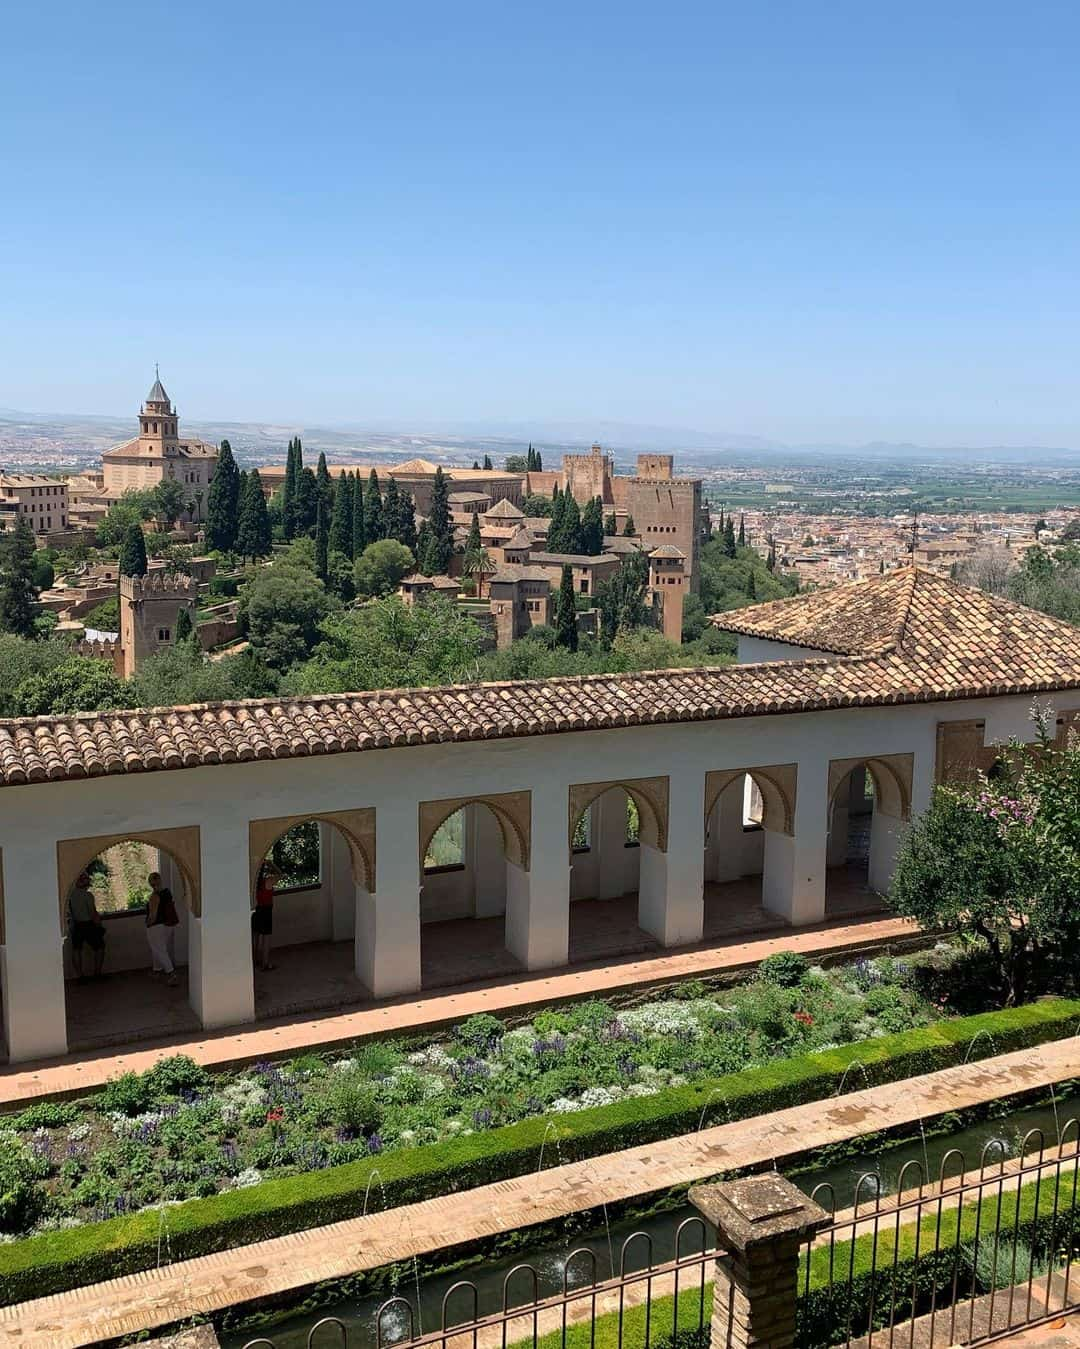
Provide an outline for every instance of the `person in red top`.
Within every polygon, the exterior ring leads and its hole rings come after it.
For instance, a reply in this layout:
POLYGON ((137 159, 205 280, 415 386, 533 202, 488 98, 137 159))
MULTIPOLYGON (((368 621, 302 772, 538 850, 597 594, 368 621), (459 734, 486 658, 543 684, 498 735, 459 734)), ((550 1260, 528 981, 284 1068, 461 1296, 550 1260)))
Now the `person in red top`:
POLYGON ((254 948, 254 962, 257 969, 268 971, 275 968, 270 959, 272 932, 274 885, 279 873, 272 863, 266 861, 260 870, 255 892, 255 906, 252 912, 252 928, 254 948))

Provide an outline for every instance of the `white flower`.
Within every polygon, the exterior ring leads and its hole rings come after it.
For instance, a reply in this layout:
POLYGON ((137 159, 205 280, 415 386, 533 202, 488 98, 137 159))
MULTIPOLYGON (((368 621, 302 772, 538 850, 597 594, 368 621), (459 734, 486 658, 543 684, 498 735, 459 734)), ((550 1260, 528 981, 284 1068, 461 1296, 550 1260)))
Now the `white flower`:
POLYGON ((84 1140, 90 1135, 91 1131, 90 1125, 84 1122, 80 1122, 71 1126, 67 1132, 67 1138, 71 1141, 75 1142, 84 1140))
POLYGON ((256 1167, 248 1167, 241 1171, 235 1178, 232 1183, 232 1188, 244 1188, 259 1184, 262 1178, 261 1172, 256 1167))
POLYGON ((670 1001, 650 1004, 624 1012, 618 1019, 627 1029, 646 1034, 691 1036, 698 1039, 705 1031, 693 1005, 685 1002, 670 1001))
POLYGON ((340 1060, 335 1061, 332 1066, 335 1071, 341 1071, 346 1072, 355 1069, 357 1060, 350 1058, 345 1058, 340 1060))

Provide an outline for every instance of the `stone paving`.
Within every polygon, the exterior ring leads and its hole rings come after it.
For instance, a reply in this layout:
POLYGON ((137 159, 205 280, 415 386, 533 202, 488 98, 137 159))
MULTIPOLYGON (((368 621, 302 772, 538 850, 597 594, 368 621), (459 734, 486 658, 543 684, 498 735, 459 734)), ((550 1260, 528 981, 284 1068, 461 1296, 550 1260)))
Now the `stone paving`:
MULTIPOLYGON (((210 1068, 243 1063, 347 1044, 370 1035, 417 1032, 457 1021, 476 1012, 508 1013, 544 1004, 747 968, 781 948, 819 957, 869 948, 916 937, 916 928, 906 920, 868 916, 794 929, 785 927, 781 935, 745 937, 563 969, 473 983, 443 991, 363 1003, 322 1017, 303 1014, 220 1031, 201 1030, 171 1035, 125 1050, 110 1046, 47 1061, 0 1066, 0 1111, 45 1095, 82 1093, 125 1071, 143 1071, 168 1054, 184 1053, 210 1068)), ((135 996, 156 999, 166 994, 183 996, 183 990, 154 985, 146 974, 129 976, 138 985, 135 996)), ((325 954, 327 943, 292 950, 325 954)), ((102 986, 92 984, 78 990, 82 993, 102 986)))
POLYGON ((178 1263, 155 1270, 0 1309, 0 1344, 65 1349, 173 1323, 180 1319, 370 1269, 456 1244, 473 1242, 613 1202, 632 1199, 739 1168, 775 1164, 835 1142, 1080 1076, 1080 1038, 1073 1038, 738 1122, 370 1215, 178 1263))

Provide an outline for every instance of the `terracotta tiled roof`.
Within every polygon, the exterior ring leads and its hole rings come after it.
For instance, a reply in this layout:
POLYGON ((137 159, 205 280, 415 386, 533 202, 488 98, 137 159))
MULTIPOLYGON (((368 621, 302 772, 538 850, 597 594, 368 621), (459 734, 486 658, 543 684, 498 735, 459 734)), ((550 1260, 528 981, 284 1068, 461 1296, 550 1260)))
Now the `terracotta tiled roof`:
MULTIPOLYGON (((863 632, 876 649, 871 654, 759 664, 261 700, 126 712, 108 712, 0 721, 0 785, 7 785, 433 743, 481 740, 652 724, 1044 692, 1080 688, 1080 629, 923 572, 907 572, 841 588, 861 597, 851 612, 863 614, 863 632)), ((824 594, 791 601, 819 613, 824 594)), ((760 622, 768 604, 745 612, 760 622)), ((830 593, 838 604, 842 589, 830 593)))
MULTIPOLYGON (((907 568, 877 577, 715 615, 711 623, 727 631, 845 655, 870 655, 892 650, 905 623, 917 587, 930 579, 928 574, 907 568)), ((976 592, 964 592, 971 596, 969 603, 976 604, 976 592)))

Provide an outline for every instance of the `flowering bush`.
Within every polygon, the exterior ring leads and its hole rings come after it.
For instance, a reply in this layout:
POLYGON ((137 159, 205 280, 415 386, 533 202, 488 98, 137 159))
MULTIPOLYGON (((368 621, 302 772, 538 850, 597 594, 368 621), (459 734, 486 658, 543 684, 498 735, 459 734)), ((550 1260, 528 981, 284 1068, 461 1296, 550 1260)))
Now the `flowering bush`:
POLYGON ((941 928, 977 938, 989 961, 989 973, 999 1001, 1012 1004, 1025 1000, 1033 972, 1075 980, 1080 942, 1080 912, 1075 899, 1080 890, 1080 747, 1052 739, 1053 716, 1035 707, 1037 741, 1031 745, 1012 744, 1003 750, 991 775, 982 775, 971 785, 937 787, 931 807, 914 823, 899 854, 889 897, 894 908, 928 928, 941 928))
POLYGON ((331 1167, 398 1149, 421 1146, 538 1117, 575 1113, 758 1065, 795 1052, 927 1023, 934 1014, 910 968, 884 958, 827 971, 806 969, 793 987, 763 979, 714 994, 699 982, 625 1009, 596 1000, 536 1014, 530 1023, 510 1029, 488 1014, 471 1018, 427 1043, 369 1042, 337 1055, 307 1055, 289 1062, 263 1063, 212 1077, 189 1060, 167 1059, 146 1074, 124 1074, 85 1103, 33 1107, 12 1119, 12 1132, 0 1135, 0 1234, 59 1227, 331 1167))

